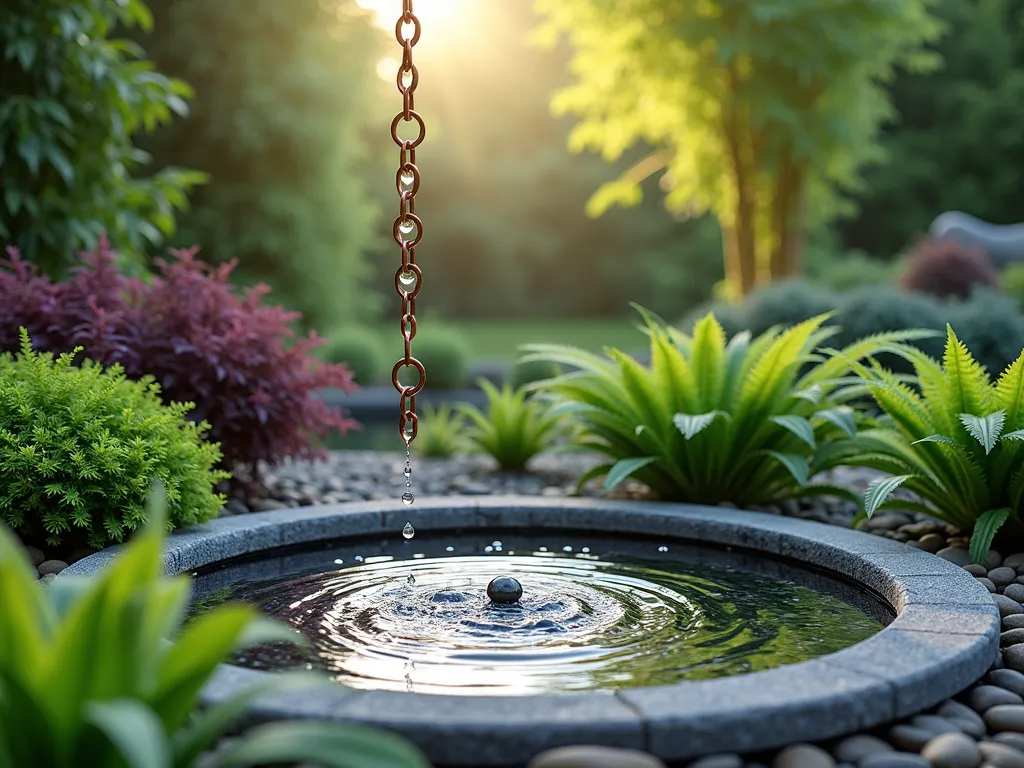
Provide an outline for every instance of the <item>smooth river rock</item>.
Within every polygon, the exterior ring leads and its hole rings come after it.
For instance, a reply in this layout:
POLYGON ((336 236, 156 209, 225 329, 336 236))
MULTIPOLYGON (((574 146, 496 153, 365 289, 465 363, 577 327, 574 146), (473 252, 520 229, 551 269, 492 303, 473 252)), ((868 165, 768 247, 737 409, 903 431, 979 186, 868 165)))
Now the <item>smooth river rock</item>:
POLYGON ((1019 672, 1024 672, 1024 645, 1013 645, 1003 650, 1002 658, 1006 667, 1019 672))
POLYGON ((1011 732, 1007 731, 996 734, 990 737, 991 741, 1009 746, 1019 751, 1024 752, 1024 733, 1011 732))
POLYGON ((918 751, 933 738, 938 734, 920 727, 905 724, 901 724, 892 727, 889 732, 889 738, 891 742, 901 749, 909 751, 918 751))
POLYGON ((1014 704, 1016 705, 999 705, 987 710, 983 716, 990 729, 997 731, 1005 731, 1024 732, 1024 705, 1014 704))
POLYGON ((642 752, 607 747, 587 746, 579 746, 554 749, 540 754, 528 764, 528 768, 665 768, 665 764, 660 759, 642 752))
POLYGON ((1005 647, 1015 645, 1024 642, 1024 628, 1019 628, 1017 629, 1010 629, 1002 632, 1000 638, 1000 646, 1005 647))
POLYGON ((66 562, 58 560, 47 560, 38 565, 37 570, 41 577, 53 574, 58 574, 69 566, 66 562))
POLYGON ((777 754, 771 768, 835 768, 836 764, 832 757, 824 750, 816 746, 808 744, 797 744, 787 747, 777 754))
POLYGON ((967 565, 971 562, 969 552, 967 549, 955 547, 948 547, 939 550, 936 554, 946 560, 962 567, 967 565))
POLYGON ((960 733, 948 733, 935 737, 921 750, 921 756, 935 768, 976 768, 982 762, 982 755, 976 742, 966 734, 960 733))
POLYGON ((1018 583, 1011 583, 1005 587, 1003 594, 1007 597, 1016 601, 1019 603, 1024 602, 1024 584, 1018 583))
POLYGON ((864 758, 859 764, 859 768, 931 768, 931 764, 920 755, 896 752, 878 753, 864 758))
POLYGON ((986 726, 982 717, 970 707, 951 699, 943 703, 937 710, 937 714, 949 719, 961 728, 965 733, 976 738, 980 738, 986 733, 986 726))
POLYGON ((987 577, 998 587, 1004 587, 1012 583, 1017 577, 1017 573, 1012 567, 1001 566, 993 569, 987 573, 987 577))
POLYGON ((1024 614, 1016 614, 1014 615, 1009 615, 1002 618, 1001 623, 1004 630, 1016 629, 1017 628, 1024 628, 1024 614))
POLYGON ((742 768, 744 764, 742 757, 739 755, 731 753, 721 753, 723 754, 709 755, 701 758, 689 764, 688 768, 742 768))
POLYGON ((982 714, 994 707, 1000 705, 1007 705, 1024 704, 1022 697, 1004 688, 990 685, 979 685, 971 690, 968 697, 970 705, 973 709, 982 714))
POLYGON ((994 594, 992 597, 998 608, 1001 617, 1024 613, 1024 607, 1019 603, 1004 595, 998 594, 994 594))
POLYGON ((856 734, 843 739, 834 746, 832 752, 836 759, 841 763, 851 763, 856 764, 869 755, 885 752, 890 752, 894 750, 893 746, 884 740, 868 734, 856 734))
POLYGON ((997 768, 1024 768, 1024 752, 1010 745, 993 741, 983 741, 977 745, 985 762, 997 768))

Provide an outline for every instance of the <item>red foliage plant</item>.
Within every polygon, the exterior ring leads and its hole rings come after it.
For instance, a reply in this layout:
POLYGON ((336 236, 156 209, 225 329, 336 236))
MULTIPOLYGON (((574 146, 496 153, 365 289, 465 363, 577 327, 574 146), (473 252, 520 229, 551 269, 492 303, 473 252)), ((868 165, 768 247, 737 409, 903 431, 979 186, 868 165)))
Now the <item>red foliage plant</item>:
POLYGON ((255 481, 261 464, 276 465, 285 457, 315 456, 314 439, 356 428, 358 424, 325 404, 316 394, 326 387, 351 392, 356 386, 347 367, 322 363, 309 353, 323 342, 314 334, 296 339, 289 325, 301 315, 261 303, 270 289, 263 284, 240 293, 229 281, 235 263, 213 267, 196 258, 197 248, 171 252, 173 259, 156 261, 157 273, 149 283, 126 277, 105 239, 93 253, 83 254, 67 280, 55 284, 9 248, 7 261, 0 261, 0 352, 17 349, 19 327, 26 326, 37 348, 58 353, 82 346, 84 356, 106 365, 119 363, 131 379, 151 374, 161 386, 164 400, 195 403, 189 418, 211 424, 208 440, 220 443, 224 468, 255 481))
POLYGON ((999 281, 998 274, 989 257, 983 250, 968 247, 952 239, 922 239, 917 245, 900 280, 903 290, 930 294, 941 298, 954 297, 964 299, 969 298, 976 285, 997 290, 999 281))

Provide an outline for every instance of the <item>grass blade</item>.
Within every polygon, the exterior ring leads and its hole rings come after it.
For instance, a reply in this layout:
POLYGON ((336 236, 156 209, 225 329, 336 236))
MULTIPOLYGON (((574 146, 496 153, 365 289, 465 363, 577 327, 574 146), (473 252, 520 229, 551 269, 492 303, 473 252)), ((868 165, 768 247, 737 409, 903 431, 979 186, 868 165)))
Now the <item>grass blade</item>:
POLYGON ((1010 512, 1009 508, 990 509, 978 517, 970 541, 969 549, 971 561, 975 563, 982 563, 988 555, 993 539, 1000 528, 1008 519, 1010 512))
POLYGON ((604 486, 604 492, 608 493, 632 474, 658 460, 658 457, 648 456, 649 457, 626 458, 615 463, 608 472, 604 486))

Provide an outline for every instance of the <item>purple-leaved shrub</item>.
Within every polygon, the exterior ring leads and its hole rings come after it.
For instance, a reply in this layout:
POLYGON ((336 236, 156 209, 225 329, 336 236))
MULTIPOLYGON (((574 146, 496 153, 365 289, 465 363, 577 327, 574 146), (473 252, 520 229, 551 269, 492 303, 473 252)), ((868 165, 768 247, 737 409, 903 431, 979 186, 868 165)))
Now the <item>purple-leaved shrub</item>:
POLYGON ((344 432, 359 425, 325 404, 315 394, 323 388, 337 388, 347 392, 355 388, 351 372, 342 364, 324 364, 309 352, 323 342, 314 333, 297 339, 290 326, 300 314, 262 303, 270 288, 262 284, 241 292, 229 281, 234 262, 214 267, 196 258, 198 249, 172 251, 170 259, 156 261, 156 274, 148 283, 125 275, 105 239, 94 252, 82 254, 66 280, 54 283, 9 248, 7 260, 0 261, 0 352, 18 350, 19 328, 25 326, 38 350, 60 353, 82 347, 81 356, 105 365, 120 364, 130 378, 155 377, 167 402, 194 402, 189 418, 210 423, 208 439, 220 444, 223 467, 246 479, 257 479, 260 464, 275 465, 287 456, 304 457, 315 455, 314 442, 334 430, 344 432))

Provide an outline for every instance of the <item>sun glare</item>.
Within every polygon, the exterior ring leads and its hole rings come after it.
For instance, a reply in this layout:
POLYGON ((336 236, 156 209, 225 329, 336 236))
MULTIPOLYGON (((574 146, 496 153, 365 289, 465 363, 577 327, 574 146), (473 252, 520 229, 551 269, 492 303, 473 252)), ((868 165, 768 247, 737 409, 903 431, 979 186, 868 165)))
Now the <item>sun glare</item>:
MULTIPOLYGON (((424 33, 429 29, 433 35, 441 34, 450 35, 461 25, 464 14, 469 5, 468 0, 414 0, 414 11, 424 28, 424 33)), ((376 23, 384 29, 392 30, 402 10, 402 0, 356 0, 357 4, 366 10, 371 11, 376 15, 376 23)))

